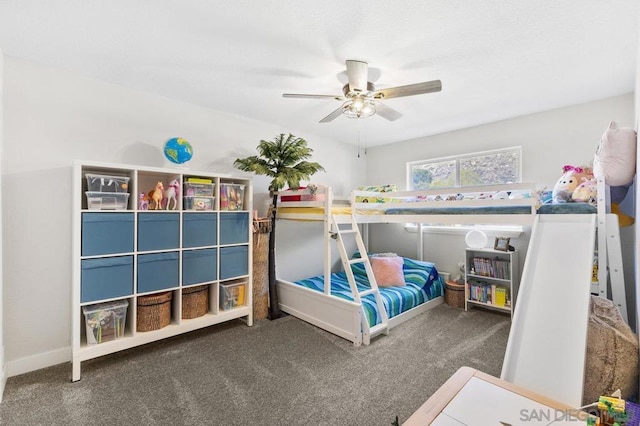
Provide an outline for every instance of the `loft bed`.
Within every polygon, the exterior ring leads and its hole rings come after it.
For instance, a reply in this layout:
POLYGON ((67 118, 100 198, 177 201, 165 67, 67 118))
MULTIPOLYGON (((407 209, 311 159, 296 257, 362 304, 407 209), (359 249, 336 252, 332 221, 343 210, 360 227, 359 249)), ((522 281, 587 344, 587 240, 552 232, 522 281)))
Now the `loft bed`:
MULTIPOLYGON (((369 329, 378 322, 371 311, 376 309, 376 304, 364 297, 361 304, 355 301, 346 269, 338 273, 332 272, 331 257, 332 240, 341 225, 384 223, 417 223, 419 228, 424 224, 500 224, 531 225, 535 217, 537 200, 534 184, 520 184, 465 187, 465 192, 452 194, 452 190, 410 191, 385 192, 353 191, 348 204, 336 201, 330 187, 320 188, 314 193, 307 189, 280 192, 277 219, 324 223, 324 275, 293 281, 278 276, 277 283, 281 310, 346 339, 357 345, 371 343, 369 329)), ((403 271, 407 286, 382 288, 380 292, 386 306, 389 329, 443 302, 444 283, 434 264, 422 259, 422 232, 418 232, 418 259, 403 258, 403 271)), ((366 275, 358 271, 352 260, 341 253, 343 267, 351 268, 359 291, 369 285, 366 275)))

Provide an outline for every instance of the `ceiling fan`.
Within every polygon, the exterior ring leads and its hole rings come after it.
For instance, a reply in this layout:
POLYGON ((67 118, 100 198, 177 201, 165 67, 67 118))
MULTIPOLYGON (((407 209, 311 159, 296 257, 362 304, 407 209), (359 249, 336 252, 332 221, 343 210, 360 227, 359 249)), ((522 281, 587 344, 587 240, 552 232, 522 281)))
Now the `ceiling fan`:
POLYGON ((364 118, 377 114, 386 119, 392 121, 397 120, 402 114, 380 102, 380 100, 437 92, 442 89, 441 81, 437 80, 376 90, 374 85, 368 79, 368 64, 362 61, 352 60, 346 60, 346 70, 348 82, 342 89, 343 95, 299 94, 284 93, 282 97, 289 98, 333 99, 344 102, 341 106, 322 119, 319 123, 326 123, 331 121, 343 114, 351 118, 364 118))

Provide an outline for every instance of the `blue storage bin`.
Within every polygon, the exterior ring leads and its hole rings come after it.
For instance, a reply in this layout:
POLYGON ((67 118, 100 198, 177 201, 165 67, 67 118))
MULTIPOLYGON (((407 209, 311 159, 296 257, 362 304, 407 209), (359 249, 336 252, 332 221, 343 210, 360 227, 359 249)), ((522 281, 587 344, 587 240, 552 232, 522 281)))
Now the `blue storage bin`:
POLYGON ((137 289, 139 293, 155 291, 178 287, 179 285, 179 252, 168 252, 166 253, 158 253, 138 255, 137 264, 137 275, 138 279, 137 284, 137 289))
POLYGON ((237 213, 220 213, 220 244, 232 244, 247 243, 249 240, 249 212, 239 212, 237 213))
POLYGON ((125 296, 133 295, 133 256, 121 256, 115 257, 89 259, 85 259, 81 261, 81 303, 91 302, 125 296))
POLYGON ((217 213, 184 213, 183 218, 183 247, 188 248, 196 247, 213 246, 217 244, 217 213))
POLYGON ((139 213, 138 220, 138 251, 162 250, 179 248, 180 234, 180 230, 179 213, 157 213, 139 213))
POLYGON ((82 241, 81 256, 87 256, 122 253, 131 253, 134 249, 134 213, 82 213, 82 241))
POLYGON ((248 273, 248 246, 236 246, 232 247, 224 247, 220 249, 220 279, 225 279, 247 275, 248 273))
POLYGON ((213 248, 211 249, 191 250, 182 252, 182 285, 189 285, 208 282, 215 281, 217 277, 217 249, 213 248))

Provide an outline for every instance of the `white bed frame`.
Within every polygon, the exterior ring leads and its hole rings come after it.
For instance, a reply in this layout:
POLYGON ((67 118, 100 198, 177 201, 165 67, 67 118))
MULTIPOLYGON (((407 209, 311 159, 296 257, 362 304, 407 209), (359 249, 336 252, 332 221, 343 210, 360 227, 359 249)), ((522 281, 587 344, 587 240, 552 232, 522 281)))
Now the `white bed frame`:
MULTIPOLYGON (((363 191, 353 191, 350 198, 350 213, 333 214, 334 196, 330 187, 318 189, 315 197, 324 196, 322 201, 280 201, 278 207, 294 209, 278 210, 276 218, 280 220, 322 221, 324 225, 324 270, 325 284, 323 293, 302 287, 281 277, 277 278, 279 305, 281 310, 352 342, 357 346, 370 343, 369 336, 364 330, 368 329, 360 304, 342 299, 330 294, 331 257, 332 245, 331 235, 336 232, 332 227, 332 221, 341 224, 351 223, 353 217, 358 224, 383 223, 417 223, 419 227, 417 249, 419 260, 423 258, 423 244, 421 228, 423 224, 508 224, 531 225, 535 218, 537 197, 510 199, 483 199, 448 201, 417 201, 407 202, 407 198, 443 196, 457 192, 451 189, 441 189, 426 191, 408 191, 379 193, 363 191), (383 211, 392 208, 406 208, 481 207, 484 206, 527 206, 530 210, 530 214, 496 214, 466 215, 453 214, 405 215, 384 215, 383 211), (364 203, 355 201, 358 196, 391 198, 394 202, 380 203, 364 203), (308 207, 320 208, 317 213, 309 213, 308 207)), ((535 195, 535 184, 517 184, 468 187, 464 189, 464 193, 491 194, 502 191, 525 191, 535 195)), ((389 329, 442 303, 444 297, 438 297, 388 320, 389 329)), ((310 190, 286 191, 278 195, 301 195, 311 199, 310 190)))

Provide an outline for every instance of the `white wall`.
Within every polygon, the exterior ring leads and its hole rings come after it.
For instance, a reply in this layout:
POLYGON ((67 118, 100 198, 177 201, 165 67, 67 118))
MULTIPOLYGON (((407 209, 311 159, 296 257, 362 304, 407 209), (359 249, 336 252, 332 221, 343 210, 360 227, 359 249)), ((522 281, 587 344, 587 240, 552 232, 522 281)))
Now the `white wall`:
MULTIPOLYGON (((279 133, 292 133, 305 138, 314 150, 313 160, 323 165, 327 171, 313 177, 313 182, 324 183, 345 191, 364 181, 365 167, 364 158, 358 159, 356 148, 255 121, 94 80, 61 70, 7 57, 5 61, 5 131, 2 179, 4 202, 4 232, 5 336, 7 371, 9 376, 70 360, 71 288, 71 166, 74 159, 155 166, 166 165, 160 148, 169 137, 185 137, 194 146, 194 159, 189 163, 192 170, 240 174, 231 164, 236 158, 256 154, 255 148, 261 139, 271 139, 279 133)), ((269 179, 257 176, 254 181, 255 205, 263 215, 269 179)))
MULTIPOLYGON (((7 376, 6 375, 5 350, 4 341, 4 304, 3 299, 4 287, 2 277, 2 264, 3 252, 2 245, 3 237, 2 226, 0 226, 0 402, 2 401, 7 376)), ((4 116, 3 110, 4 104, 4 54, 0 49, 0 225, 2 224, 2 164, 4 160, 3 154, 4 116)))
MULTIPOLYGON (((640 132, 640 52, 640 37, 639 35, 638 46, 638 50, 636 70, 636 86, 635 99, 635 125, 636 133, 640 132)), ((639 341, 640 344, 640 266, 637 266, 633 279, 635 291, 635 300, 636 326, 635 330, 638 335, 639 341)), ((636 227, 634 249, 634 261, 635 265, 640 265, 640 225, 636 227)), ((640 185, 638 185, 638 181, 636 178, 635 191, 636 189, 635 208, 635 212, 640 212, 640 185)), ((640 150, 637 150, 636 173, 638 169, 638 164, 640 164, 640 150)), ((640 390, 640 378, 639 376, 638 381, 640 390)))
MULTIPOLYGON (((540 113, 433 136, 407 141, 397 144, 369 148, 367 155, 367 177, 370 184, 397 184, 401 189, 406 187, 406 162, 522 145, 523 161, 523 181, 536 183, 551 190, 561 174, 561 167, 566 164, 577 165, 590 164, 601 136, 611 120, 617 120, 622 126, 633 127, 635 122, 633 93, 598 101, 540 113)), ((455 236, 438 234, 426 234, 424 252, 425 259, 435 262, 440 269, 457 275, 457 263, 464 260, 464 234, 455 236)), ((375 251, 394 251, 408 256, 415 255, 416 234, 407 233, 400 226, 376 225, 371 234, 371 249, 375 251)), ((634 227, 621 228, 626 283, 629 295, 633 294, 634 271, 633 246, 634 227)), ((520 264, 524 262, 528 240, 528 233, 511 242, 520 252, 520 264)), ((631 295, 627 306, 633 306, 631 295)), ((571 249, 571 243, 567 241, 567 250, 571 249)), ((633 309, 627 309, 634 318, 633 309)))

